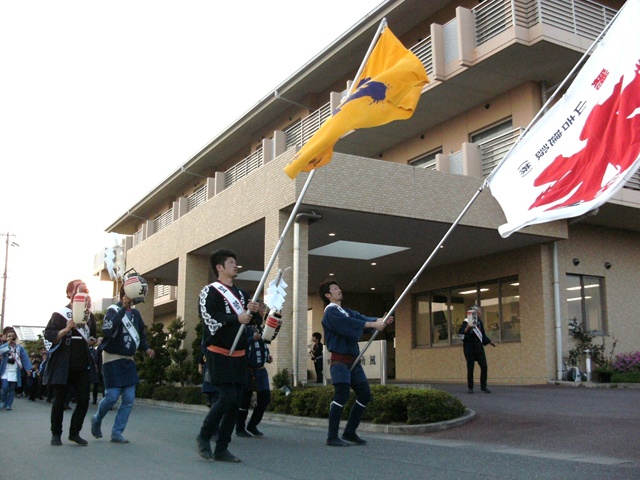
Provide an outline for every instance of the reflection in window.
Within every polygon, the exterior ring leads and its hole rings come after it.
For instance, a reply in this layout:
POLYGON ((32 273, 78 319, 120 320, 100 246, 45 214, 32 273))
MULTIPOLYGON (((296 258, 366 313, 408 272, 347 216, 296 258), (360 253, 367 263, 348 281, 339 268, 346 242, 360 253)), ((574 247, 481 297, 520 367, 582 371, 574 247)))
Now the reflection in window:
POLYGON ((501 342, 520 341, 519 284, 517 276, 504 279, 432 291, 414 295, 415 320, 414 325, 414 346, 447 346, 462 343, 457 333, 466 317, 467 306, 474 304, 481 304, 483 311, 483 320, 487 334, 492 340, 501 342))
POLYGON ((574 319, 579 323, 583 323, 585 329, 591 331, 595 331, 602 334, 606 334, 606 324, 604 312, 604 278, 591 276, 567 274, 567 286, 565 294, 569 321, 574 319))

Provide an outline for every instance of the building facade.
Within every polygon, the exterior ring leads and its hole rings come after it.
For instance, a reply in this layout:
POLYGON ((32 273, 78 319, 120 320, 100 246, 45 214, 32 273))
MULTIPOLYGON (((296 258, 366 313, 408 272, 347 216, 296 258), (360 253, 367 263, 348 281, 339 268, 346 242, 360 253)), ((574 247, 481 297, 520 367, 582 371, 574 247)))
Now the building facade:
POLYGON ((227 247, 237 252, 242 269, 237 284, 254 293, 278 243, 282 245, 266 281, 271 281, 282 268, 288 287, 281 331, 271 347, 274 358, 270 374, 287 367, 297 383, 306 383, 314 371, 306 349, 312 332, 321 330, 323 307, 315 289, 325 278, 335 278, 345 293, 345 304, 367 315, 379 316, 397 304, 395 325, 378 338, 388 341, 388 376, 402 382, 465 382, 466 368, 457 331, 471 302, 483 305, 487 333, 499 347, 488 352, 491 383, 520 384, 542 383, 559 376, 563 360, 574 345, 568 329, 571 318, 582 321, 609 345, 617 338, 617 352, 638 350, 640 332, 633 318, 633 297, 640 278, 640 178, 638 174, 608 203, 586 217, 532 226, 503 239, 496 230, 506 219, 489 190, 480 194, 454 230, 448 231, 493 169, 624 2, 577 0, 523 0, 459 1, 387 0, 298 71, 109 226, 107 231, 127 235, 126 264, 144 276, 156 301, 140 305, 145 322, 168 322, 179 315, 190 332, 185 344, 190 346, 197 322, 197 298, 202 287, 214 280, 207 258, 216 248, 227 247), (413 118, 376 128, 351 132, 337 143, 332 163, 317 170, 287 234, 281 235, 309 174, 290 180, 282 169, 337 105, 356 72, 378 25, 384 17, 396 36, 422 60, 429 77, 413 118), (429 257, 427 268, 417 275, 429 257))

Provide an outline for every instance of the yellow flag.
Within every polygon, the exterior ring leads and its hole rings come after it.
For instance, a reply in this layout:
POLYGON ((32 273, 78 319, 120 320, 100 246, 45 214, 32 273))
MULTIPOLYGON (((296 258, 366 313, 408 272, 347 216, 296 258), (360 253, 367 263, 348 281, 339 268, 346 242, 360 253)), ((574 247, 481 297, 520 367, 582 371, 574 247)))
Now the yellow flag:
POLYGON ((329 163, 332 157, 334 146, 341 136, 354 129, 375 127, 397 120, 410 118, 415 110, 424 84, 429 81, 425 70, 420 60, 401 43, 387 27, 383 31, 360 76, 356 81, 356 89, 340 105, 284 169, 286 174, 293 179, 302 171, 309 171, 329 163))

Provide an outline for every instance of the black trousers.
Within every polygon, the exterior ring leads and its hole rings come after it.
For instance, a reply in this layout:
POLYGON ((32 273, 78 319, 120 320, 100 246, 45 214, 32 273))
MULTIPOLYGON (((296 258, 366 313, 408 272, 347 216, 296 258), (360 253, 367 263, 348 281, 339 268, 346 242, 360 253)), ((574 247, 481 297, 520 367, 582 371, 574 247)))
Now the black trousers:
POLYGON ((480 383, 481 389, 487 388, 488 368, 485 352, 484 349, 480 352, 465 352, 465 357, 467 364, 467 381, 469 389, 473 389, 474 381, 474 370, 475 362, 478 362, 481 370, 480 383))
POLYGON ((61 435, 63 431, 63 418, 66 399, 69 388, 73 388, 75 393, 76 405, 72 415, 69 431, 69 435, 75 435, 80 433, 89 405, 90 383, 90 376, 88 368, 81 370, 70 370, 68 377, 67 384, 58 384, 49 386, 50 390, 53 389, 53 400, 51 412, 51 433, 57 435, 61 435))
POLYGON ((236 424, 238 411, 244 390, 245 385, 241 384, 221 384, 217 385, 219 392, 219 397, 211 407, 204 420, 200 432, 200 437, 204 439, 211 439, 212 435, 217 431, 218 437, 216 443, 216 452, 223 452, 227 447, 231 440, 231 435, 236 424))

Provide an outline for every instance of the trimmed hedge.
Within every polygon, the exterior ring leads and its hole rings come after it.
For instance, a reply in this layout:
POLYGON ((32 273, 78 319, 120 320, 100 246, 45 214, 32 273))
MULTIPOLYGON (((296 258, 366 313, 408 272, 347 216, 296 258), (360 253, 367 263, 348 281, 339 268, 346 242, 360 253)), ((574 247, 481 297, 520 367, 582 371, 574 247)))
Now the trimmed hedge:
MULTIPOLYGON (((433 423, 458 418, 464 414, 465 406, 454 396, 444 391, 429 389, 419 389, 404 387, 373 385, 371 389, 373 398, 364 412, 363 420, 374 423, 383 424, 395 423, 416 424, 433 423)), ((327 418, 334 391, 332 386, 324 387, 299 387, 292 390, 288 397, 280 390, 272 390, 272 400, 268 409, 272 412, 309 417, 327 418)), ((343 411, 343 418, 347 419, 356 395, 351 391, 350 399, 343 411)))
MULTIPOLYGON (((463 415, 466 407, 454 396, 441 390, 391 386, 387 385, 371 385, 372 398, 364 413, 363 421, 380 424, 401 423, 409 425, 431 423, 454 419, 463 415)), ((330 406, 335 391, 332 386, 321 387, 311 386, 293 388, 288 396, 278 388, 271 391, 271 402, 267 410, 275 413, 306 417, 328 418, 330 406)), ((142 383, 137 386, 136 397, 196 405, 205 405, 205 398, 199 386, 182 387, 173 385, 162 386, 142 383)), ((352 390, 349 401, 343 411, 343 419, 347 419, 355 400, 355 395, 352 390)))

